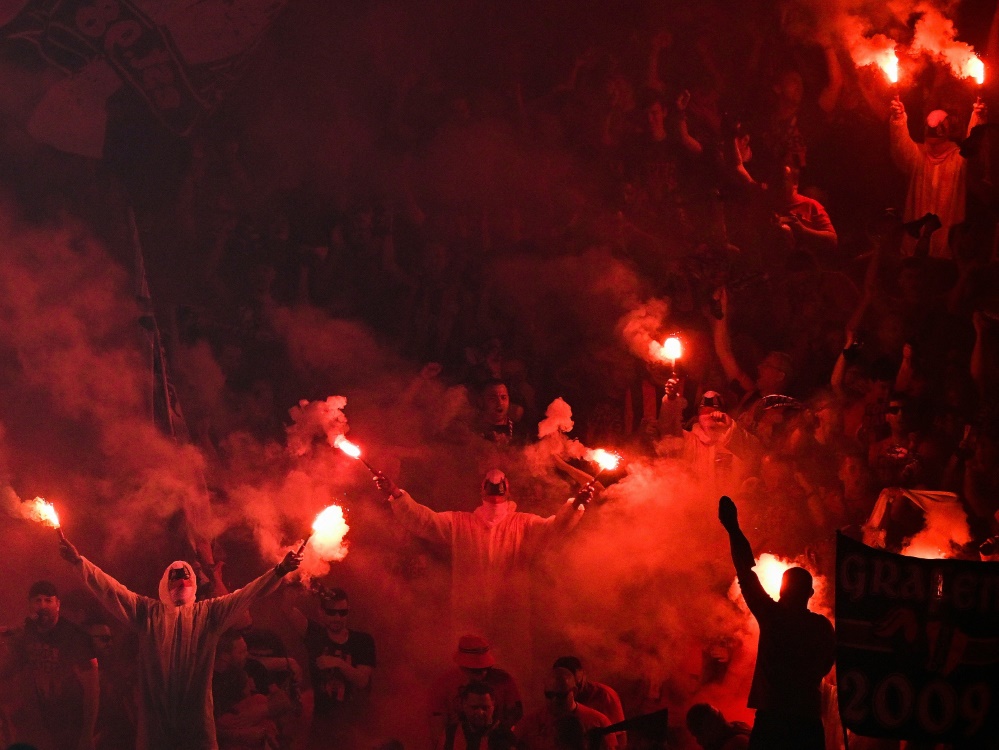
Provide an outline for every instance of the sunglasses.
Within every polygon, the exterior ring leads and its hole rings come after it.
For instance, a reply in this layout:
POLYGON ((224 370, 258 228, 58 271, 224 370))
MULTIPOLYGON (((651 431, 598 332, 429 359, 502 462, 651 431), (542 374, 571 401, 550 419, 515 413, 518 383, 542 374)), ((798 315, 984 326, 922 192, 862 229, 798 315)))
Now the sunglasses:
POLYGON ((189 570, 186 568, 175 568, 170 570, 168 577, 168 581, 183 580, 187 580, 191 578, 189 570))
POLYGON ((570 694, 569 691, 544 691, 545 698, 549 700, 561 699, 565 699, 570 694))
POLYGON ((349 608, 338 609, 328 608, 330 609, 324 608, 323 610, 327 615, 332 616, 346 617, 349 612, 349 608))
POLYGON ((900 414, 902 410, 902 406, 890 406, 886 408, 886 414, 896 415, 900 414))

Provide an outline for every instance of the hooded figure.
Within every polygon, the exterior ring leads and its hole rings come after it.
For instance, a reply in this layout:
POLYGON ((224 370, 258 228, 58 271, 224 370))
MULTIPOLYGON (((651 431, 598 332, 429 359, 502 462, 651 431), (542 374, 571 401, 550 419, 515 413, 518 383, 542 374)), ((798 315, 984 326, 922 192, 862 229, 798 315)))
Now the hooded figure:
POLYGON ((509 482, 502 470, 494 469, 486 473, 481 484, 481 504, 474 512, 460 511, 436 512, 421 504, 381 475, 375 479, 379 488, 389 493, 394 515, 403 527, 415 535, 451 551, 453 627, 457 633, 480 632, 498 645, 506 659, 518 653, 531 654, 525 643, 530 631, 530 565, 545 546, 577 524, 593 490, 567 501, 554 515, 547 517, 517 511, 517 504, 511 500, 509 482))
MULTIPOLYGON (((941 228, 930 237, 929 253, 931 257, 949 258, 948 236, 949 228, 965 219, 965 199, 966 165, 959 148, 951 139, 956 127, 956 120, 944 110, 933 110, 927 115, 924 126, 924 143, 918 144, 910 137, 904 105, 897 99, 892 102, 892 113, 889 132, 891 156, 897 167, 907 175, 909 183, 903 220, 907 222, 916 220, 931 212, 940 218, 941 228)), ((986 119, 984 105, 976 104, 969 123, 968 132, 986 119)), ((917 241, 907 237, 903 246, 903 255, 913 255, 917 241)))
POLYGON ((217 750, 211 686, 216 647, 220 636, 253 601, 274 591, 279 587, 282 576, 298 567, 301 557, 290 551, 282 563, 233 593, 199 602, 195 601, 196 576, 193 569, 187 562, 177 561, 167 567, 159 584, 159 601, 136 594, 78 554, 71 544, 63 541, 62 554, 67 560, 81 567, 85 583, 111 614, 137 631, 139 647, 139 674, 136 699, 138 707, 138 750, 217 750))

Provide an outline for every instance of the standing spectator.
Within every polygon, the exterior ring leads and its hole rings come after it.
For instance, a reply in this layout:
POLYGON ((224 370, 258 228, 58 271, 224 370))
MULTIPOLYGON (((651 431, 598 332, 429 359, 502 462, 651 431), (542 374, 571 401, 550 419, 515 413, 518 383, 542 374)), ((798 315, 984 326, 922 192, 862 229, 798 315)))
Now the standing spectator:
POLYGON ((135 630, 139 638, 138 747, 143 750, 216 750, 217 746, 211 691, 215 652, 219 637, 253 601, 277 589, 283 576, 299 567, 302 556, 289 551, 281 563, 234 593, 195 603, 195 572, 190 564, 178 560, 167 567, 160 581, 158 601, 136 594, 81 556, 73 545, 63 537, 60 543, 60 553, 71 564, 78 568, 86 585, 112 614, 135 630))
MULTIPOLYGON (((934 233, 930 242, 929 256, 951 258, 951 253, 948 243, 949 229, 965 219, 966 164, 958 146, 951 139, 956 129, 956 119, 945 110, 935 109, 926 116, 923 143, 918 145, 910 136, 905 108, 898 97, 891 102, 890 135, 891 154, 896 166, 908 176, 909 182, 903 219, 906 223, 919 219, 927 214, 936 214, 943 230, 934 233)), ((985 120, 985 105, 979 101, 974 107, 967 132, 985 120)), ((913 252, 917 241, 910 237, 903 242, 903 253, 910 256, 913 252)))
POLYGON ((462 709, 462 697, 466 688, 474 682, 490 687, 494 708, 494 719, 499 725, 511 729, 524 714, 519 687, 510 673, 496 666, 490 643, 480 636, 468 634, 460 638, 453 660, 457 668, 449 670, 435 681, 430 692, 430 719, 432 736, 439 737, 445 728, 458 722, 462 709))
POLYGON ((95 744, 97 750, 117 750, 121 748, 134 747, 136 735, 136 711, 134 698, 135 680, 134 662, 128 649, 123 649, 118 645, 111 627, 101 620, 93 620, 86 625, 86 631, 90 639, 92 649, 98 660, 100 672, 100 703, 95 744))
POLYGON ((552 668, 563 668, 571 671, 576 682, 575 699, 581 704, 600 712, 606 716, 611 723, 616 723, 624 720, 624 714, 620 698, 615 690, 608 685, 594 681, 588 679, 581 660, 576 656, 566 656, 556 659, 552 668))
POLYGON ((809 251, 820 257, 836 249, 838 242, 837 233, 827 212, 818 200, 799 194, 800 170, 794 167, 788 166, 783 168, 775 196, 779 227, 787 233, 788 249, 809 251))
POLYGON ((356 732, 366 716, 366 702, 376 661, 375 641, 371 635, 348 627, 349 601, 346 591, 340 588, 320 589, 319 608, 312 619, 296 608, 291 608, 290 617, 299 636, 303 639, 308 655, 308 667, 314 695, 314 712, 310 735, 313 742, 335 742, 338 747, 355 747, 360 742, 356 732))
POLYGON ((223 634, 219 641, 214 668, 212 690, 219 746, 227 750, 254 750, 258 748, 285 747, 288 736, 282 730, 287 724, 285 720, 297 711, 286 692, 275 685, 261 687, 260 676, 262 665, 249 658, 247 644, 238 632, 230 630, 223 634))
POLYGON ((458 721, 450 723, 436 745, 436 750, 512 750, 516 744, 516 739, 511 730, 495 719, 495 700, 492 687, 482 682, 472 682, 461 689, 461 710, 458 721))
POLYGON ((451 551, 453 619, 457 632, 472 630, 486 633, 493 641, 502 638, 509 654, 525 653, 525 643, 529 643, 531 606, 530 591, 530 564, 546 546, 576 526, 594 489, 581 490, 579 496, 564 503, 557 513, 546 518, 530 513, 518 512, 505 474, 496 468, 486 473, 480 488, 481 504, 474 512, 458 511, 436 512, 418 502, 380 473, 375 479, 376 487, 388 494, 394 516, 410 533, 451 551))
MULTIPOLYGON (((523 750, 556 750, 559 746, 560 731, 566 718, 572 716, 579 720, 585 732, 610 726, 610 722, 605 715, 576 701, 575 696, 577 686, 571 670, 560 668, 553 669, 546 679, 544 691, 546 702, 542 708, 528 715, 514 728, 523 750)), ((599 747, 603 750, 615 750, 618 741, 615 734, 609 734, 602 737, 599 747)))
POLYGON ((729 535, 732 555, 744 600, 759 624, 760 630, 758 653, 748 704, 757 711, 749 747, 755 750, 823 750, 825 745, 821 706, 820 682, 833 666, 835 639, 832 625, 827 618, 808 610, 808 601, 814 593, 811 574, 803 568, 793 567, 784 572, 779 600, 775 602, 766 592, 753 568, 756 563, 750 544, 740 528, 736 506, 727 496, 719 501, 719 519, 729 535))
POLYGON ((665 454, 678 456, 702 479, 712 492, 739 487, 747 463, 755 458, 758 451, 758 442, 725 412, 722 395, 713 390, 705 391, 698 406, 696 420, 690 430, 682 430, 681 417, 687 400, 675 394, 675 381, 669 381, 659 416, 662 439, 659 447, 665 454))
POLYGON ((9 650, 9 660, 0 673, 2 681, 16 680, 18 684, 16 691, 21 697, 20 705, 10 713, 15 740, 55 750, 76 750, 93 748, 99 700, 99 677, 97 659, 86 633, 72 623, 60 617, 60 601, 56 587, 50 582, 42 580, 33 583, 28 592, 28 615, 22 628, 14 634, 9 650))

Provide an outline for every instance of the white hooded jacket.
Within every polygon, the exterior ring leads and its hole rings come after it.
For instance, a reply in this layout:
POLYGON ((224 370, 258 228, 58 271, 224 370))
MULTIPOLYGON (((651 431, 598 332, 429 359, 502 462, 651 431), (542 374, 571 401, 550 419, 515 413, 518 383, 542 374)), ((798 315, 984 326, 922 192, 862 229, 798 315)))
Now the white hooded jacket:
MULTIPOLYGON (((217 750, 211 686, 216 647, 219 637, 254 600, 276 590, 282 578, 271 569, 244 587, 230 594, 178 607, 173 604, 168 591, 168 573, 178 562, 168 566, 159 582, 159 601, 133 593, 84 557, 82 564, 84 582, 111 613, 137 631, 139 640, 139 679, 137 687, 138 723, 137 750, 217 750)), ((194 581, 194 571, 188 563, 181 562, 189 571, 194 581)))

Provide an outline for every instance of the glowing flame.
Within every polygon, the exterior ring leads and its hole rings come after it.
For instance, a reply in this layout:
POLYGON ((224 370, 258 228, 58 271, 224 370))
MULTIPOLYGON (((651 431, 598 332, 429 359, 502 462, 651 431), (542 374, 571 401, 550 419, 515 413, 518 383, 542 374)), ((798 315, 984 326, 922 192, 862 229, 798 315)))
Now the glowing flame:
POLYGON ((664 361, 669 361, 675 364, 675 361, 683 355, 681 340, 675 336, 671 336, 661 344, 653 340, 649 346, 650 352, 654 359, 664 361))
POLYGON ((972 56, 965 65, 964 70, 965 76, 974 79, 978 85, 983 85, 985 76, 985 69, 984 62, 977 56, 972 56))
POLYGON ((663 344, 663 353, 665 357, 671 360, 679 359, 682 355, 682 346, 679 338, 675 336, 668 337, 663 344))
POLYGON ((893 50, 889 55, 884 57, 883 62, 878 63, 890 82, 894 84, 898 82, 899 72, 899 61, 896 53, 893 50))
POLYGON ((594 462, 599 466, 601 471, 610 471, 615 469, 620 465, 621 455, 607 451, 603 449, 595 449, 588 452, 586 455, 587 460, 594 462))
POLYGON ((313 533, 309 541, 310 545, 322 559, 328 561, 345 559, 348 549, 344 538, 349 530, 342 507, 335 505, 330 505, 317 515, 312 525, 313 533))
POLYGON ((361 458, 361 450, 358 445, 348 440, 341 435, 336 439, 335 444, 343 453, 355 459, 361 458))
POLYGON ((24 503, 24 511, 27 518, 34 521, 42 523, 53 528, 60 528, 60 524, 57 512, 51 503, 40 497, 36 497, 34 500, 24 503))
POLYGON ((848 26, 846 33, 849 51, 854 62, 859 68, 875 64, 885 75, 891 84, 897 84, 899 77, 899 61, 895 50, 896 41, 880 33, 870 37, 864 36, 862 26, 854 19, 848 26))
POLYGON ((984 65, 972 46, 957 39, 957 30, 952 20, 943 15, 940 11, 930 9, 924 12, 915 26, 911 50, 915 52, 924 52, 939 61, 947 64, 955 76, 962 78, 973 78, 980 86, 984 81, 984 65))
POLYGON ((764 589, 774 600, 779 598, 782 580, 785 571, 794 566, 791 561, 782 559, 770 553, 763 553, 758 559, 755 570, 764 589))
POLYGON ((930 542, 920 542, 915 540, 902 550, 901 555, 925 559, 944 559, 948 558, 948 554, 938 546, 930 542))

